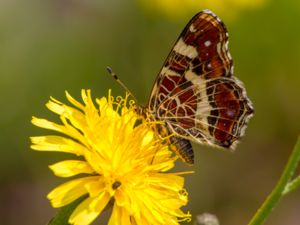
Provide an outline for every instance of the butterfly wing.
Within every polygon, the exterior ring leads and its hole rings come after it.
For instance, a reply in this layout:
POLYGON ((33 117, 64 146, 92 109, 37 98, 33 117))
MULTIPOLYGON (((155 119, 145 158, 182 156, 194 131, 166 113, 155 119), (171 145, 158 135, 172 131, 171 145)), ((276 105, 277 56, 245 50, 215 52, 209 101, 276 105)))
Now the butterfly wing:
POLYGON ((210 10, 205 10, 195 15, 186 26, 179 37, 164 64, 157 78, 152 91, 148 105, 148 109, 155 119, 164 122, 169 133, 175 133, 176 136, 198 143, 204 143, 215 146, 234 149, 235 145, 243 134, 249 119, 253 114, 253 109, 252 104, 248 98, 243 83, 233 76, 233 63, 228 48, 228 35, 227 30, 223 22, 214 14, 210 10))

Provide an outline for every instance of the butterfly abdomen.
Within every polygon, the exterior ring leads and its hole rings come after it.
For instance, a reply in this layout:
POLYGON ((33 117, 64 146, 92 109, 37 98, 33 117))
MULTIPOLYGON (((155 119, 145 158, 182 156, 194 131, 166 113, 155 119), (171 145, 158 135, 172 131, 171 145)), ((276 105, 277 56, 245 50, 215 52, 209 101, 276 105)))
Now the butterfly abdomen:
POLYGON ((170 144, 170 148, 186 163, 191 165, 194 164, 194 153, 190 141, 179 137, 173 136, 169 138, 170 144))

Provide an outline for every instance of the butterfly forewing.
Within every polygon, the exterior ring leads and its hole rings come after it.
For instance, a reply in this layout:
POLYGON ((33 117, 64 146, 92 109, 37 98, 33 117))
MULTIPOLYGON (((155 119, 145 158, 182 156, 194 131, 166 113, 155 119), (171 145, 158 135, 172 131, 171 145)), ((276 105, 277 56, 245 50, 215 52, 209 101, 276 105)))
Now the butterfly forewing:
MULTIPOLYGON (((233 66, 231 57, 228 48, 228 35, 226 27, 220 19, 209 10, 205 10, 194 16, 186 26, 176 42, 165 62, 155 82, 150 98, 148 106, 149 113, 153 116, 155 120, 163 121, 165 128, 169 134, 173 133, 179 138, 226 148, 234 148, 236 143, 242 135, 249 119, 253 114, 253 108, 251 103, 246 94, 244 86, 237 78, 233 77, 233 66)), ((192 162, 190 153, 186 155, 184 150, 180 149, 179 154, 188 162, 192 162)), ((183 146, 187 146, 186 142, 183 146)))

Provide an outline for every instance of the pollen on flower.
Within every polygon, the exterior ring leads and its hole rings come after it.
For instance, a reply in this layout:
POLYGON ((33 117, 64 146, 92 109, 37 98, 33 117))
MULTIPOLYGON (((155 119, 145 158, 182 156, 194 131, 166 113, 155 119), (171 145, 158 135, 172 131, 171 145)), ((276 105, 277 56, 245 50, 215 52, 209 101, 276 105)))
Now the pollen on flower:
POLYGON ((173 168, 177 157, 172 154, 166 143, 157 138, 147 120, 143 120, 136 112, 133 102, 129 101, 128 96, 114 98, 109 90, 108 96, 96 100, 96 105, 92 100, 90 90, 82 90, 81 94, 83 103, 76 100, 66 91, 66 96, 71 105, 67 105, 53 98, 46 104, 47 108, 59 116, 61 123, 57 123, 34 117, 31 122, 36 126, 58 132, 58 135, 31 137, 32 144, 31 148, 35 150, 65 152, 80 156, 77 160, 65 160, 49 166, 56 176, 69 178, 75 176, 76 177, 60 185, 50 192, 47 196, 53 207, 62 207, 87 194, 89 195, 84 201, 80 203, 69 218, 69 223, 77 225, 89 225, 98 217, 109 202, 114 202, 112 214, 109 220, 109 225, 118 224, 127 225, 138 224, 177 224, 181 221, 190 220, 191 214, 182 212, 181 207, 187 204, 188 200, 187 193, 184 188, 184 179, 180 173, 167 172, 173 168))

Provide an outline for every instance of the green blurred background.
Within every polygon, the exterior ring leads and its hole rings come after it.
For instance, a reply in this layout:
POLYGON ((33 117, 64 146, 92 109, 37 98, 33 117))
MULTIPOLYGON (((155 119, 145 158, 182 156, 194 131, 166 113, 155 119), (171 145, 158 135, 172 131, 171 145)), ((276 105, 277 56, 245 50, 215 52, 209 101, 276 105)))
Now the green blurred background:
MULTIPOLYGON (((107 73, 105 69, 108 64, 137 96, 141 104, 146 103, 155 77, 178 35, 188 20, 196 12, 209 6, 196 1, 195 7, 186 6, 184 0, 167 3, 180 5, 159 10, 159 6, 152 7, 144 1, 100 0, 41 0, 1 0, 0 5, 0 127, 1 131, 0 184, 0 224, 9 225, 35 225, 46 224, 55 213, 45 195, 64 180, 55 177, 48 169, 48 165, 65 156, 54 153, 36 152, 29 150, 29 136, 40 135, 48 132, 32 126, 30 122, 32 115, 52 119, 56 118, 43 106, 51 95, 65 102, 64 91, 68 90, 74 97, 79 97, 81 88, 91 88, 94 97, 106 95, 109 88, 113 89, 113 94, 124 94, 123 90, 107 73)), ((235 75, 245 83, 248 94, 255 106, 256 115, 250 122, 246 135, 234 154, 195 144, 196 162, 194 167, 178 166, 185 170, 196 170, 195 174, 186 177, 186 187, 189 193, 190 202, 186 208, 195 216, 204 212, 209 212, 217 215, 223 225, 242 225, 247 223, 255 211, 275 184, 299 134, 300 119, 300 2, 293 0, 269 0, 262 3, 257 0, 257 7, 246 5, 247 1, 233 0, 223 0, 221 8, 215 0, 210 9, 218 14, 227 25, 230 36, 230 49, 235 65, 235 75)), ((266 225, 300 225, 300 190, 287 197, 273 213, 266 225)))

